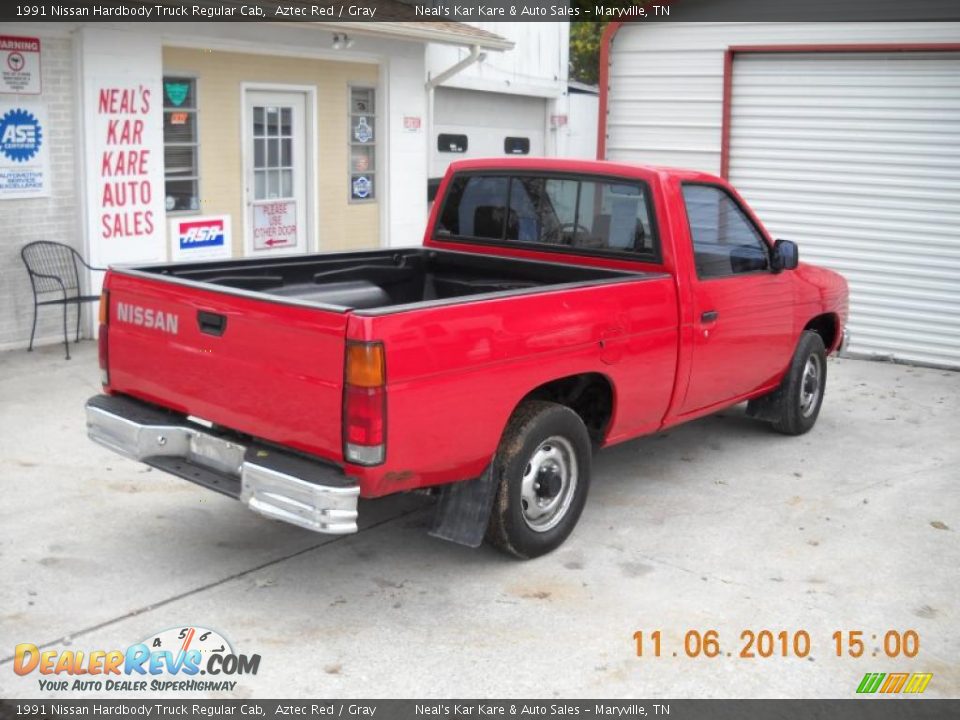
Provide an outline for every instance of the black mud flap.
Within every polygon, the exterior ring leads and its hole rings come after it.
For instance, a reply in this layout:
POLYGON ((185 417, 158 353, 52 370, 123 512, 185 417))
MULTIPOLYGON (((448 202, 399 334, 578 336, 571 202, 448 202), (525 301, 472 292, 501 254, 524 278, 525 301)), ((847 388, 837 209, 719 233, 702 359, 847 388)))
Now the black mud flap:
POLYGON ((440 498, 435 510, 432 526, 429 532, 431 536, 474 548, 479 547, 483 541, 497 488, 490 465, 488 465, 482 475, 475 479, 446 485, 441 492, 440 498))
POLYGON ((746 411, 748 417, 764 421, 775 421, 780 414, 780 407, 782 400, 782 388, 779 387, 766 395, 748 401, 746 411))

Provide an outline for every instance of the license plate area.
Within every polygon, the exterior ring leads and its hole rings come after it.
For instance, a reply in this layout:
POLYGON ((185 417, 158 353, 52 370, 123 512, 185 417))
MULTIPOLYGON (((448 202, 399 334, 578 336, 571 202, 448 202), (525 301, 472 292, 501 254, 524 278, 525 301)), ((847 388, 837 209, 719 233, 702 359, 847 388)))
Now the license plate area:
POLYGON ((198 431, 193 431, 190 436, 186 456, 189 461, 216 471, 231 475, 240 476, 246 447, 234 442, 198 431))

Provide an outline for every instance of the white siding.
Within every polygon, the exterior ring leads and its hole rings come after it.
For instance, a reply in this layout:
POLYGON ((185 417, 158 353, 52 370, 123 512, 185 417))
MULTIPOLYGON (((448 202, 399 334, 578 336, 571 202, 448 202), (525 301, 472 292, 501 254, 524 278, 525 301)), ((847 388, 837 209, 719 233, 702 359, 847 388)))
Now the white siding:
MULTIPOLYGON (((471 65, 447 80, 435 92, 428 142, 430 177, 441 176, 450 162, 465 157, 503 156, 503 131, 531 138, 531 155, 558 155, 565 151, 564 140, 555 129, 547 130, 548 115, 569 113, 567 96, 569 24, 565 22, 468 22, 473 26, 494 33, 516 43, 512 49, 501 52, 487 51, 482 61, 471 65), (470 139, 468 152, 464 155, 437 152, 437 135, 444 132, 467 133, 470 139)), ((427 76, 433 78, 469 55, 469 48, 430 44, 426 51, 427 76)))
POLYGON ((558 155, 564 157, 580 158, 592 160, 596 158, 596 149, 598 118, 599 97, 595 94, 570 92, 568 96, 568 123, 557 130, 560 135, 558 145, 558 155))
POLYGON ((724 51, 734 45, 960 42, 960 23, 676 23, 627 23, 615 34, 611 55, 607 126, 607 158, 694 168, 719 174, 720 162, 724 51))
POLYGON ((743 55, 734 60, 730 161, 730 180, 743 193, 775 234, 799 242, 803 258, 841 271, 850 282, 852 349, 858 352, 934 364, 960 366, 960 53, 899 54, 743 55))
MULTIPOLYGON (((496 92, 558 98, 566 91, 568 54, 569 24, 564 22, 471 22, 466 24, 491 32, 513 41, 515 45, 513 49, 501 52, 487 51, 484 61, 470 66, 447 81, 445 86, 496 92)), ((427 47, 426 59, 428 74, 435 76, 468 55, 468 49, 434 44, 427 47)))
POLYGON ((545 154, 546 101, 542 98, 440 87, 435 90, 433 131, 430 150, 431 154, 430 172, 432 177, 442 176, 450 162, 461 159, 504 156, 504 141, 506 137, 527 137, 530 141, 530 156, 541 156, 545 154), (468 137, 467 153, 438 152, 437 137, 443 133, 464 134, 468 137))
MULTIPOLYGON (((731 110, 730 179, 756 209, 773 235, 799 241, 803 258, 841 271, 851 283, 851 351, 960 368, 960 155, 960 53, 857 54, 737 55, 734 61, 731 110)), ((960 23, 693 24, 680 23, 620 28, 611 55, 607 158, 690 167, 717 173, 720 169, 724 50, 734 45, 848 44, 958 42, 960 23)))

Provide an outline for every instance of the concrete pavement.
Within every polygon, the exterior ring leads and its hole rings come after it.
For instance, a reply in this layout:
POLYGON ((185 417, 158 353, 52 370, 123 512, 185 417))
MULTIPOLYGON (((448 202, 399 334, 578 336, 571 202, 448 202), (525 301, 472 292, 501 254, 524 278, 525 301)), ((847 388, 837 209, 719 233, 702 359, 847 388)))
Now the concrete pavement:
POLYGON ((82 402, 99 390, 95 345, 82 342, 69 363, 58 346, 0 354, 0 577, 0 697, 85 696, 39 691, 37 672, 22 678, 13 672, 12 654, 18 642, 76 650, 123 648, 167 628, 193 625, 216 629, 240 652, 262 655, 258 674, 239 678, 231 697, 647 697, 851 697, 865 672, 933 672, 926 696, 960 697, 960 605, 957 600, 960 562, 960 373, 854 360, 830 360, 827 398, 816 429, 806 436, 788 439, 745 417, 741 408, 600 453, 589 499, 578 529, 559 551, 533 562, 515 562, 487 548, 468 550, 426 536, 431 499, 415 495, 364 503, 360 534, 339 538, 317 535, 255 516, 238 503, 121 458, 87 441, 82 402), (739 657, 750 632, 808 632, 811 648, 807 657, 768 657, 739 657), (886 658, 883 650, 885 632, 910 630, 921 638, 917 657, 886 658), (862 630, 866 650, 861 658, 836 657, 833 635, 862 630), (688 657, 697 644, 692 631, 717 630, 720 652, 716 657, 688 657), (635 631, 645 632, 645 657, 636 655, 635 631), (651 657, 655 630, 661 631, 661 657, 651 657))

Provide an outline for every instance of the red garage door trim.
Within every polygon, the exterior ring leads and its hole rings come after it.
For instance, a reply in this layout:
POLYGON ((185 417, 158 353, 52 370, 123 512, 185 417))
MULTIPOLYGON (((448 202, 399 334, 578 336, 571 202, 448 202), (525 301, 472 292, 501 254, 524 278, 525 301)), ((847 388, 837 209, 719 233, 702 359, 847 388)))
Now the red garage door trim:
MULTIPOLYGON (((893 43, 889 44, 807 44, 783 45, 729 46, 724 55, 721 142, 721 176, 727 179, 729 173, 732 108, 733 62, 736 54, 781 54, 790 53, 799 54, 830 53, 953 52, 960 51, 960 44, 956 43, 893 43)), ((601 101, 601 113, 603 113, 603 106, 601 101)))
MULTIPOLYGON (((723 68, 722 122, 721 133, 721 176, 728 177, 731 125, 731 109, 734 56, 738 54, 825 53, 955 52, 960 52, 960 43, 884 43, 878 44, 805 44, 781 45, 729 46, 724 53, 723 68)), ((603 160, 606 155, 607 126, 610 76, 609 78, 611 45, 617 32, 630 21, 612 21, 605 28, 601 39, 600 54, 599 83, 600 87, 597 147, 597 158, 603 160)))
POLYGON ((626 21, 611 21, 604 29, 601 39, 600 47, 599 70, 599 108, 597 150, 597 160, 604 160, 606 152, 606 140, 608 109, 609 89, 610 50, 615 35, 626 21))

